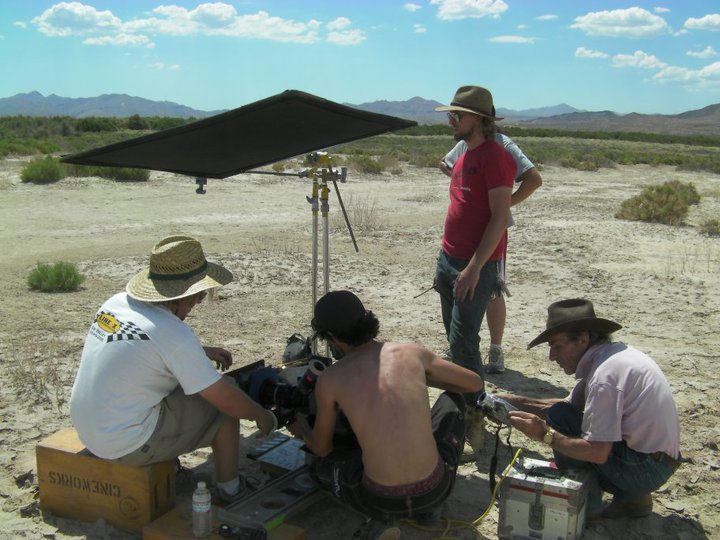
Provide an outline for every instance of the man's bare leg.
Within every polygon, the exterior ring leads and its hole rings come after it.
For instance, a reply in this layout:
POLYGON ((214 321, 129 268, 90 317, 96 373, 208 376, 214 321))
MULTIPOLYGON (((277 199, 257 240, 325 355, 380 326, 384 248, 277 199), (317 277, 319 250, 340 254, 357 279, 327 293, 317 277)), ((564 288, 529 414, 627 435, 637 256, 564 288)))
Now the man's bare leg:
POLYGON ((238 477, 239 450, 239 421, 234 418, 228 418, 226 422, 221 425, 212 443, 213 456, 215 465, 216 479, 217 483, 222 483, 232 481, 238 477))

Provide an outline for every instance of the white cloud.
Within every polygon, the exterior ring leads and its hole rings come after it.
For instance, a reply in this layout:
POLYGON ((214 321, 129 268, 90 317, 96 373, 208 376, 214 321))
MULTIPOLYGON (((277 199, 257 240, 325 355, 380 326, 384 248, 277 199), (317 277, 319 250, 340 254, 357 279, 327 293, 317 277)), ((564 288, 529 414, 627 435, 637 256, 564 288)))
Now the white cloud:
POLYGON ((27 28, 27 23, 22 21, 17 21, 12 23, 14 24, 12 25, 25 29, 23 28, 27 28))
POLYGON ((720 14, 710 14, 700 18, 689 18, 684 24, 685 29, 697 30, 720 31, 720 14))
MULTIPOLYGON (((319 42, 324 38, 321 32, 322 22, 312 18, 305 22, 273 16, 264 10, 253 14, 239 14, 233 4, 222 2, 203 3, 192 9, 174 5, 160 5, 141 18, 123 21, 108 11, 100 11, 79 2, 61 2, 54 5, 32 20, 40 32, 50 36, 62 37, 76 35, 87 36, 85 43, 90 45, 111 44, 123 44, 134 47, 146 39, 146 47, 155 47, 146 36, 169 35, 175 36, 208 35, 308 44, 319 42)), ((341 45, 356 45, 367 38, 362 30, 351 29, 351 21, 345 17, 339 17, 327 24, 327 41, 341 45)))
POLYGON ((60 37, 76 34, 83 34, 100 30, 110 31, 119 29, 121 21, 109 11, 98 11, 93 7, 77 2, 61 2, 50 7, 37 17, 33 18, 31 22, 37 25, 39 31, 49 36, 60 37))
POLYGON ((351 26, 351 22, 348 18, 344 17, 339 17, 332 21, 327 24, 327 28, 332 31, 339 30, 343 30, 351 26))
POLYGON ((575 52, 575 57, 582 58, 597 59, 601 59, 608 58, 609 55, 600 51, 593 50, 582 47, 578 47, 575 52))
POLYGON ((413 31, 416 33, 426 33, 428 29, 421 24, 414 24, 413 27, 413 31))
POLYGON ((641 8, 633 7, 631 8, 608 11, 592 12, 576 18, 571 28, 579 29, 592 36, 639 38, 651 37, 670 33, 670 29, 664 19, 641 8))
POLYGON ((547 21, 554 20, 558 19, 558 16, 554 14, 545 14, 547 15, 543 15, 536 17, 536 20, 543 21, 547 21))
POLYGON ((520 24, 519 26, 518 24, 516 28, 519 30, 523 30, 527 28, 527 25, 523 24, 520 24))
POLYGON ((111 35, 96 37, 90 37, 83 40, 83 44, 87 45, 104 46, 129 46, 133 47, 144 46, 149 46, 151 42, 150 38, 144 35, 136 34, 127 34, 121 33, 116 35, 111 35))
POLYGON ((704 59, 713 57, 719 54, 713 47, 707 46, 704 50, 700 51, 687 51, 687 56, 704 59))
POLYGON ((327 41, 339 45, 357 45, 366 39, 364 32, 360 30, 354 29, 340 32, 331 32, 328 34, 327 41))
POLYGON ((414 3, 407 3, 402 7, 406 10, 411 12, 415 12, 421 9, 423 7, 419 5, 414 3))
POLYGON ((503 36, 497 36, 489 39, 490 42, 497 43, 505 43, 528 44, 533 44, 538 38, 530 38, 522 36, 512 35, 505 35, 503 36))
POLYGON ((612 57, 612 64, 614 67, 625 68, 625 67, 646 69, 662 69, 669 66, 653 55, 648 54, 642 51, 638 50, 631 55, 619 54, 612 57))
POLYGON ((181 70, 181 66, 178 64, 173 64, 167 65, 162 62, 156 62, 149 65, 150 68, 156 70, 161 71, 168 70, 173 71, 177 71, 181 70))
POLYGON ((661 84, 679 84, 690 89, 705 90, 720 89, 720 61, 697 70, 693 70, 685 68, 673 66, 668 66, 654 75, 653 80, 661 84))
POLYGON ((430 5, 439 5, 437 17, 442 20, 457 20, 469 18, 481 18, 488 17, 497 18, 508 9, 508 4, 501 0, 431 0, 430 5))
POLYGON ((656 13, 667 13, 671 11, 669 8, 661 7, 656 7, 652 10, 656 13))

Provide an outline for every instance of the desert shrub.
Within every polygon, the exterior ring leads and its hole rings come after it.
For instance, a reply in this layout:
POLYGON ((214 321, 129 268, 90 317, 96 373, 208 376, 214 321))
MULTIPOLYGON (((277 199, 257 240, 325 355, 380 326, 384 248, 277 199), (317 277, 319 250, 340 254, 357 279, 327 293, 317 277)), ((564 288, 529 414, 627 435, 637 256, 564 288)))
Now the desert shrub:
POLYGON ((149 180, 149 171, 144 169, 129 168, 121 167, 112 167, 90 166, 64 163, 62 164, 64 176, 80 178, 91 177, 95 176, 117 181, 142 182, 149 180))
POLYGON ((678 180, 673 180, 665 183, 669 187, 677 192, 684 202, 690 206, 699 204, 701 198, 693 183, 683 183, 678 180))
POLYGON ((31 271, 27 279, 28 286, 32 289, 44 292, 75 291, 85 280, 85 276, 79 272, 73 263, 59 262, 51 265, 50 264, 38 263, 36 268, 31 271))
MULTIPOLYGON (((351 193, 350 197, 344 200, 344 204, 351 227, 355 231, 368 232, 383 229, 386 225, 381 213, 376 207, 377 199, 368 197, 354 197, 351 193)), ((347 229, 342 212, 334 213, 331 225, 332 229, 336 231, 347 229)))
POLYGON ((619 211, 615 214, 615 218, 635 221, 640 221, 675 225, 683 222, 688 213, 689 207, 682 194, 672 182, 667 182, 659 186, 651 186, 644 189, 642 193, 623 202, 619 211))
POLYGON ((375 174, 381 174, 384 169, 382 164, 378 160, 366 155, 355 155, 348 158, 349 165, 355 170, 362 173, 375 174))
POLYGON ((100 171, 98 172, 98 176, 116 181, 135 182, 144 182, 149 180, 149 171, 145 169, 118 167, 99 167, 100 171))
POLYGON ((706 235, 715 237, 720 236, 720 220, 716 219, 708 219, 701 224, 700 229, 706 235))
POLYGON ((46 157, 47 158, 33 160, 26 165, 21 172, 21 182, 44 183, 49 183, 58 181, 64 177, 63 170, 58 160, 54 158, 46 157))

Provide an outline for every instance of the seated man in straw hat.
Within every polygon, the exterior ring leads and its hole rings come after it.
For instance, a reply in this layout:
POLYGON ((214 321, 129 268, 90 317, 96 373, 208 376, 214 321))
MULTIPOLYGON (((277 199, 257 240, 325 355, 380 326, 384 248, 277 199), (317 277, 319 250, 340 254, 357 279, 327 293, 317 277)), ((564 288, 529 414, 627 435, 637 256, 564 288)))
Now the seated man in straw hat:
POLYGON ((254 420, 262 433, 267 434, 275 429, 275 416, 256 403, 222 376, 213 365, 226 369, 232 364, 230 351, 215 347, 203 347, 184 320, 193 308, 203 300, 208 291, 232 281, 232 274, 221 266, 208 262, 198 241, 187 236, 172 236, 162 240, 152 249, 149 267, 134 276, 127 284, 126 291, 114 295, 101 306, 87 335, 70 401, 71 417, 81 440, 91 452, 99 457, 139 466, 171 459, 198 448, 212 446, 216 472, 218 503, 227 502, 241 490, 238 476, 239 418, 254 420))
POLYGON ((618 323, 596 316, 591 302, 582 298, 555 302, 549 306, 546 330, 528 344, 528 349, 546 341, 549 345, 549 359, 557 363, 567 374, 574 374, 577 382, 567 399, 540 399, 521 396, 501 395, 522 410, 510 413, 512 425, 532 439, 543 442, 552 448, 559 468, 587 468, 593 472, 588 499, 588 515, 592 518, 642 517, 650 514, 653 506, 651 494, 666 482, 678 467, 680 458, 680 431, 678 415, 670 387, 660 368, 649 356, 621 342, 611 342, 609 335, 622 327, 618 323), (602 490, 614 494, 613 503, 601 509, 602 490))
POLYGON ((460 393, 482 391, 484 387, 479 375, 442 359, 423 347, 412 343, 388 343, 376 341, 380 322, 350 291, 334 291, 325 295, 316 303, 312 325, 320 337, 326 340, 338 361, 324 371, 315 387, 317 414, 312 428, 303 416, 290 428, 319 458, 311 469, 321 486, 341 501, 372 518, 356 533, 355 538, 397 538, 399 531, 391 522, 403 518, 416 518, 435 514, 452 490, 464 441, 464 400, 460 393), (345 415, 357 439, 357 444, 340 443, 333 438, 340 410, 345 415), (428 385, 446 390, 436 401, 431 410, 429 403, 428 385))

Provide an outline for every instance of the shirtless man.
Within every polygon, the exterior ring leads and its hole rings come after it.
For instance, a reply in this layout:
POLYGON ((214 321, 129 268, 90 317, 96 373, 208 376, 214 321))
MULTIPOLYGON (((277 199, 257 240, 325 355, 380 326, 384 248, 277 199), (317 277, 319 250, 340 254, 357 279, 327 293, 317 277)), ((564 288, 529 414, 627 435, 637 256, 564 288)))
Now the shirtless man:
POLYGON ((318 457, 311 469, 321 486, 341 501, 370 517, 357 537, 376 538, 397 538, 399 531, 391 522, 403 518, 423 518, 436 512, 452 490, 463 445, 465 426, 463 393, 483 391, 483 382, 479 375, 458 365, 442 359, 425 348, 411 343, 386 343, 375 340, 379 329, 378 319, 350 291, 336 291, 327 294, 316 303, 312 328, 328 343, 337 361, 318 378, 314 394, 318 406, 313 428, 303 416, 290 429, 295 436, 304 440, 307 447, 318 457), (339 414, 344 414, 357 438, 357 444, 340 445, 333 439, 339 414), (445 390, 430 409, 428 385, 445 390))

